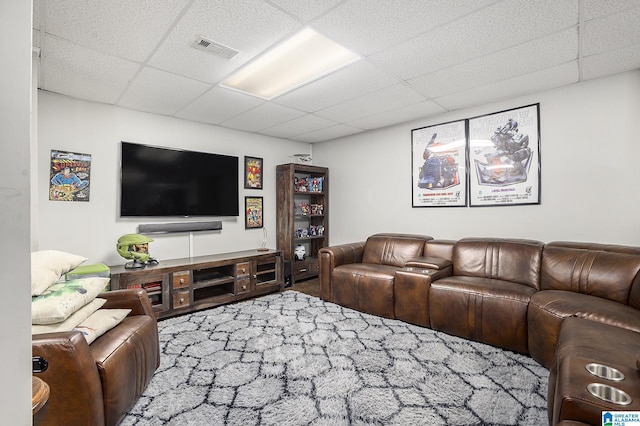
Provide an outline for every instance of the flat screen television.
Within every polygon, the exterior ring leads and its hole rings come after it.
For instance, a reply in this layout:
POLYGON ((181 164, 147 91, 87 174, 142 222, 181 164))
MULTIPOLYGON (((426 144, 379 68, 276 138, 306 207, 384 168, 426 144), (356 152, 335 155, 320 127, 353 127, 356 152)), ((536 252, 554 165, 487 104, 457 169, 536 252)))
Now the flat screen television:
POLYGON ((202 216, 239 216, 239 198, 238 157, 216 154, 158 147, 121 141, 121 178, 120 211, 121 217, 179 217, 202 216))

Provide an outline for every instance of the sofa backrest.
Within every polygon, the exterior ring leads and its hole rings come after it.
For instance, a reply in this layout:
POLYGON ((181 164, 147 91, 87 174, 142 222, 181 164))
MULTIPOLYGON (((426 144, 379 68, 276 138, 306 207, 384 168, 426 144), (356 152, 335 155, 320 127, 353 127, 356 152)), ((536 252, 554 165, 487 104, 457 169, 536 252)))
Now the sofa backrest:
POLYGON ((632 306, 640 310, 640 250, 634 247, 586 243, 553 242, 546 245, 543 252, 541 279, 541 290, 564 290, 582 293, 607 299, 632 306))
POLYGON ((520 239, 481 238, 465 238, 457 241, 453 249, 453 275, 500 279, 526 285, 535 289, 540 289, 540 271, 543 243, 539 241, 520 239))
POLYGON ((450 262, 453 258, 453 249, 455 245, 456 241, 454 240, 444 240, 434 239, 426 242, 424 249, 424 256, 429 257, 435 257, 450 260, 450 262))
POLYGON ((433 238, 429 236, 406 234, 384 233, 371 235, 367 240, 365 244, 362 263, 391 265, 392 266, 402 267, 409 260, 422 256, 425 242, 433 238))

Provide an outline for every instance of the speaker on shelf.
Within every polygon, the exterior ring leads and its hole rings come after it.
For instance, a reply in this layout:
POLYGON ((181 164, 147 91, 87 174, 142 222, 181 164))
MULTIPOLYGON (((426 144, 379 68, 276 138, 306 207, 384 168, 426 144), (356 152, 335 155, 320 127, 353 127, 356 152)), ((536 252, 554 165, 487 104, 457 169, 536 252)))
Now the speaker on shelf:
POLYGON ((207 221, 205 222, 185 222, 175 223, 153 224, 142 224, 138 225, 138 232, 142 234, 157 233, 169 233, 188 232, 197 231, 222 230, 222 221, 207 221))
POLYGON ((292 274, 291 261, 287 260, 284 260, 284 279, 285 287, 291 287, 292 285, 292 274))

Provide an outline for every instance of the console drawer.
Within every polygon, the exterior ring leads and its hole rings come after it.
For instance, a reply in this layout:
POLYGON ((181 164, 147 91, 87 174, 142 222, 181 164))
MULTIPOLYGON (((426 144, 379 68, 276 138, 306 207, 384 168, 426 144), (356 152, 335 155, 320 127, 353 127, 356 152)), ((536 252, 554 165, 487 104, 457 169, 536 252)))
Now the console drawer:
POLYGON ((173 309, 175 309, 187 307, 190 305, 190 295, 189 291, 181 291, 173 293, 173 309))
POLYGON ((190 283, 190 271, 179 271, 172 273, 173 277, 172 281, 174 289, 179 288, 189 287, 190 283))

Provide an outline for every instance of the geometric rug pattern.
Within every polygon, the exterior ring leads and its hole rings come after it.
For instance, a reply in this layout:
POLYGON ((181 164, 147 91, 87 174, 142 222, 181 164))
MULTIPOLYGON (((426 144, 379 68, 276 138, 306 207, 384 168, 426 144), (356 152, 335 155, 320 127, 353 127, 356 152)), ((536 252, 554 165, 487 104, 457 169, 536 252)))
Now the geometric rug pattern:
POLYGON ((280 293, 158 321, 161 350, 161 365, 139 400, 122 422, 122 426, 171 425, 311 425, 315 426, 370 425, 548 425, 546 402, 548 371, 529 357, 402 322, 369 315, 294 291, 280 293))

